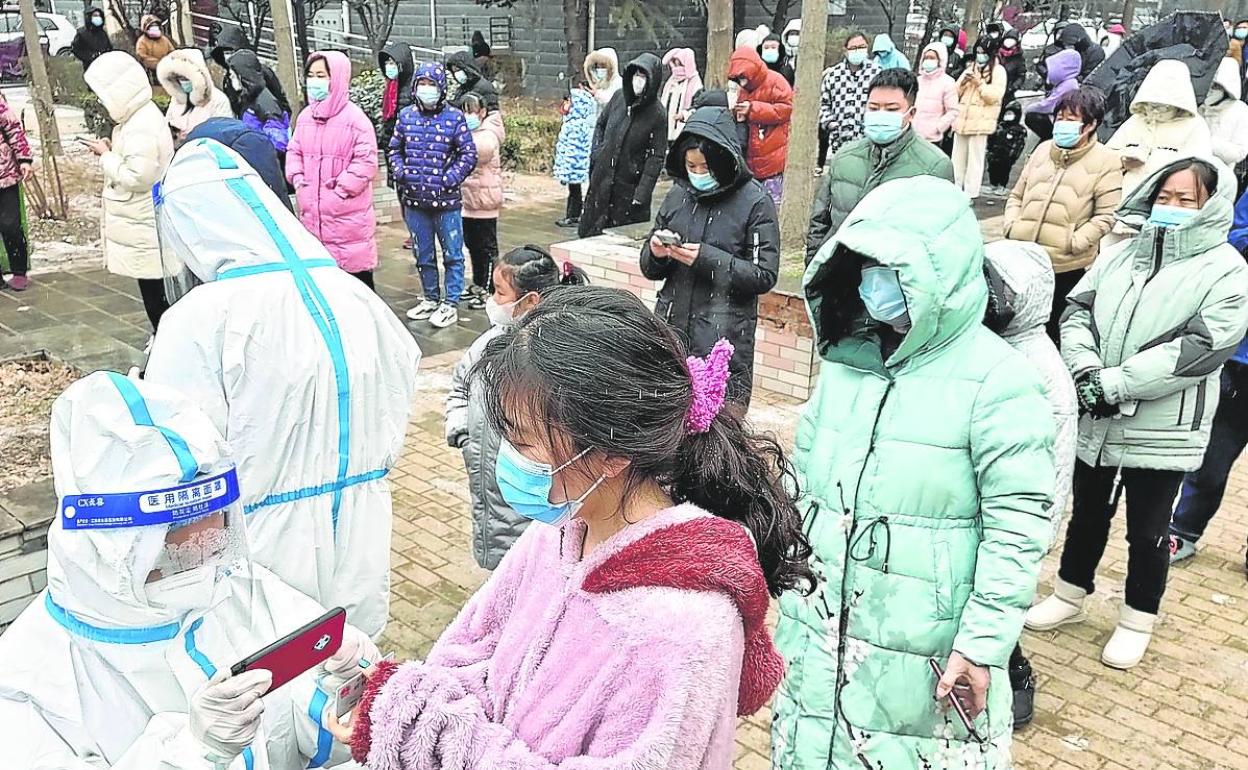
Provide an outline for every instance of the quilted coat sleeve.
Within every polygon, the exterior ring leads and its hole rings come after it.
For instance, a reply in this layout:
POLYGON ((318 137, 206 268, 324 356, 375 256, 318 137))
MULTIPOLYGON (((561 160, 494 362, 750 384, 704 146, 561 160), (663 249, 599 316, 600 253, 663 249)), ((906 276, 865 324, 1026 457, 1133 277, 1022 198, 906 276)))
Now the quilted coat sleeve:
POLYGON ((762 195, 752 208, 745 224, 745 242, 748 252, 740 254, 731 254, 708 243, 701 244, 698 259, 693 262, 692 269, 712 282, 714 273, 728 274, 729 291, 736 296, 757 296, 770 291, 775 285, 778 277, 780 257, 780 235, 774 203, 769 195, 762 195))
POLYGON ((295 129, 291 134, 290 140, 288 145, 285 166, 286 179, 297 188, 301 187, 303 183, 303 140, 304 132, 312 117, 310 111, 304 111, 296 121, 295 129))
POLYGON ((477 165, 477 151, 472 135, 462 114, 457 114, 454 132, 454 146, 452 150, 452 157, 446 172, 446 184, 448 188, 460 187, 477 165))
POLYGON ((1110 403, 1157 399, 1192 386, 1212 373, 1234 354, 1248 329, 1248 267, 1238 261, 1211 285, 1209 292, 1202 298, 1200 305, 1176 338, 1134 354, 1118 365, 1101 370, 1101 384, 1110 403))
POLYGON ((956 82, 950 78, 943 83, 942 105, 944 111, 937 126, 942 133, 949 131, 954 124, 960 111, 956 82))
POLYGON ((387 155, 392 179, 397 183, 401 183, 405 176, 404 166, 405 152, 405 135, 403 113, 407 108, 399 114, 395 124, 395 128, 389 141, 387 155))
POLYGON ((1103 368, 1098 336, 1093 330, 1093 305, 1102 275, 1114 254, 1129 244, 1120 244, 1117 248, 1101 254, 1067 296, 1067 305, 1061 317, 1060 330, 1060 349, 1063 359, 1075 379, 1087 371, 1103 368))
POLYGON ((132 192, 147 193, 159 178, 160 172, 157 140, 152 136, 149 141, 144 137, 136 135, 126 142, 124 155, 113 150, 104 153, 99 159, 105 179, 116 187, 132 192))
POLYGON ((1032 600, 1041 561, 1051 539, 1049 513, 1054 491, 1054 425, 1051 408, 1036 375, 1010 356, 1001 361, 986 377, 977 395, 970 423, 970 449, 979 493, 982 537, 978 550, 972 591, 963 611, 953 649, 979 665, 1005 667, 1021 633, 1024 615, 1032 600))
POLYGON ((766 100, 750 99, 749 122, 761 125, 781 125, 789 122, 793 108, 793 95, 792 90, 781 76, 773 88, 768 89, 766 100))
POLYGON ((1151 148, 1147 145, 1144 129, 1139 118, 1133 116, 1121 125, 1108 141, 1107 147, 1119 153, 1122 158, 1137 161, 1141 163, 1147 161, 1151 148))
POLYGON ((1038 152, 1034 152, 1024 165, 1018 180, 1012 189, 1006 201, 1003 219, 1003 236, 1008 239, 1013 224, 1017 222, 1021 214, 1024 194, 1029 184, 1034 161, 1042 155, 1038 152))
MULTIPOLYGON (((834 174, 829 171, 821 176, 812 211, 811 218, 806 240, 806 252, 805 261, 808 265, 813 259, 821 246, 827 241, 830 235, 832 216, 830 208, 831 204, 831 184, 834 174)), ((830 161, 835 160, 835 155, 830 161)))
POLYGON ((370 190, 378 171, 376 136, 371 124, 362 112, 357 112, 356 118, 347 129, 352 139, 351 157, 347 165, 334 181, 334 187, 337 193, 344 198, 356 197, 370 190))
POLYGON ((633 198, 648 209, 651 203, 654 189, 662 170, 666 156, 667 148, 666 117, 660 109, 657 120, 653 121, 650 127, 648 154, 641 176, 634 191, 633 198))
POLYGON ((655 256, 651 250, 649 240, 655 231, 668 228, 672 217, 673 211, 685 198, 685 194, 679 186, 673 186, 664 201, 656 217, 654 225, 642 246, 640 257, 640 268, 644 276, 651 280, 665 280, 670 276, 675 263, 670 259, 655 256))
POLYGON ((11 149, 18 164, 31 162, 33 157, 26 134, 20 120, 7 105, 1 105, 0 110, 0 132, 11 149))
POLYGON ((468 414, 469 398, 468 375, 480 354, 480 340, 469 347, 454 367, 450 390, 447 396, 444 415, 445 419, 445 434, 448 445, 453 448, 458 446, 459 437, 469 434, 468 414))
POLYGON ((1086 252, 1111 230, 1115 221, 1115 213, 1121 201, 1122 193, 1122 175, 1120 163, 1113 162, 1106 168, 1101 170, 1093 189, 1093 210, 1091 218, 1075 229, 1071 237, 1071 250, 1076 253, 1086 252))

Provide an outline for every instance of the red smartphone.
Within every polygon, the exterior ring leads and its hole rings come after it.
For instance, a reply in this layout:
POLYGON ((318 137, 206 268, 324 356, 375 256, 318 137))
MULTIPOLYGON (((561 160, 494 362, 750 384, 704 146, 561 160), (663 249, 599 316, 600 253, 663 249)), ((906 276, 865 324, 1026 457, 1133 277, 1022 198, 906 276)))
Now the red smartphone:
POLYGON ((342 644, 345 626, 345 610, 340 607, 330 610, 318 618, 233 665, 230 672, 236 676, 248 670, 262 669, 270 671, 273 677, 269 693, 332 656, 342 644))
MULTIPOLYGON (((951 690, 946 697, 953 707, 969 736, 978 743, 984 743, 983 739, 978 733, 969 715, 955 691, 951 690)), ((944 673, 942 667, 934 658, 929 658, 929 665, 936 677, 938 684, 944 673)))

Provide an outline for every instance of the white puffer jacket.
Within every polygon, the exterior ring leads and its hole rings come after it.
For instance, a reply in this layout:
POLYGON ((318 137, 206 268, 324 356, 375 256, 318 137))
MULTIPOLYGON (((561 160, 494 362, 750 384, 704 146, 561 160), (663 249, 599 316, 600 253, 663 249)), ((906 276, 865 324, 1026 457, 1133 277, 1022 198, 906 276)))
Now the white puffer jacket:
POLYGON ((1242 89, 1239 74, 1239 64, 1235 59, 1229 57, 1222 59, 1213 82, 1225 90, 1226 95, 1216 104, 1205 103, 1199 109, 1208 124, 1211 135, 1213 154, 1226 165, 1233 168, 1248 156, 1248 105, 1241 101, 1242 89))
POLYGON ((994 294, 1004 293, 1005 305, 1013 315, 999 335, 1031 362, 1040 378, 1052 410, 1056 426, 1054 449, 1055 485, 1050 519, 1052 528, 1051 548, 1054 543, 1071 493, 1078 434, 1078 404, 1073 380, 1057 348, 1046 334, 1044 328, 1052 307, 1055 279, 1049 256, 1045 249, 1032 242, 1004 240, 985 245, 986 265, 1004 285, 1006 292, 999 292, 997 287, 989 286, 994 294))
POLYGON ((215 86, 201 51, 194 48, 176 49, 162 59, 157 67, 157 77, 171 100, 165 116, 167 123, 183 136, 208 119, 215 117, 234 118, 228 97, 215 86), (189 98, 179 85, 179 79, 190 81, 192 89, 189 98))
POLYGON ((159 279, 163 275, 156 229, 152 187, 161 178, 173 155, 172 139, 164 117, 151 99, 151 88, 142 65, 129 53, 114 51, 99 56, 84 73, 85 81, 100 100, 116 125, 112 132, 111 149, 99 158, 104 175, 102 231, 105 266, 110 272, 138 279, 159 279))

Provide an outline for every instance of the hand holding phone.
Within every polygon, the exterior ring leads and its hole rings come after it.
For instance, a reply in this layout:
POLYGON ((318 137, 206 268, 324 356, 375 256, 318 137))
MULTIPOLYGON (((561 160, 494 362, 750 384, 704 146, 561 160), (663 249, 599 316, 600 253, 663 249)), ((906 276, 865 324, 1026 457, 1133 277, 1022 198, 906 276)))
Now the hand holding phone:
POLYGON ((345 610, 341 607, 332 609, 300 628, 233 665, 231 669, 232 675, 237 676, 245 671, 263 669, 272 672, 272 683, 264 694, 280 687, 332 656, 342 644, 345 626, 345 610))
MULTIPOLYGON (((963 699, 972 701, 971 705, 973 709, 975 696, 970 685, 960 684, 947 685, 945 671, 934 658, 929 658, 929 666, 937 678, 936 696, 937 700, 945 699, 954 709, 970 738, 980 743, 984 743, 984 739, 978 733, 974 725, 970 711, 963 699), (945 694, 941 695, 941 689, 945 689, 945 694)), ((965 660, 956 652, 951 655, 951 662, 955 655, 959 661, 965 660)))

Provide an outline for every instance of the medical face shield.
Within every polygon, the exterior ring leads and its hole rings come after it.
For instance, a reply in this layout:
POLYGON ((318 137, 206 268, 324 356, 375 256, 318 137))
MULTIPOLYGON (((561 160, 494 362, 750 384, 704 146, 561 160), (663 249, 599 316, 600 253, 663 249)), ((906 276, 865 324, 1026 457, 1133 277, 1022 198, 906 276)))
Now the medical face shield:
POLYGON ((153 201, 156 212, 158 244, 161 257, 163 281, 166 300, 171 305, 178 301, 203 281, 190 270, 181 255, 188 253, 186 245, 181 243, 175 228, 162 226, 161 217, 163 198, 163 182, 158 182, 152 189, 153 201))

